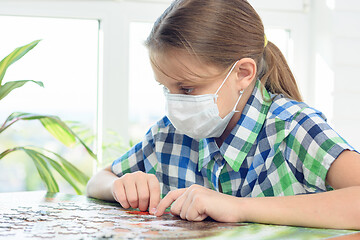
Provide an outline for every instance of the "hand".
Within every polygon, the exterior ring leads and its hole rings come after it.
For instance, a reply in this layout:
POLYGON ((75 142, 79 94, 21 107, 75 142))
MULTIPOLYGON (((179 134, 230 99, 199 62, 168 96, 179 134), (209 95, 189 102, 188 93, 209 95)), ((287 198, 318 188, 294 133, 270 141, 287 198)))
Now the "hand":
POLYGON ((186 219, 190 221, 202 221, 208 216, 217 221, 224 222, 241 222, 245 220, 242 210, 240 209, 241 205, 241 198, 236 197, 217 192, 199 185, 195 185, 190 186, 192 187, 170 191, 160 202, 155 213, 156 216, 160 216, 164 213, 165 209, 171 205, 171 213, 179 216, 183 219, 186 219))
POLYGON ((113 182, 111 190, 112 190, 112 194, 115 200, 120 203, 122 207, 126 209, 130 207, 134 208, 138 208, 142 211, 146 211, 149 206, 150 213, 153 213, 155 208, 160 202, 160 185, 158 180, 154 174, 147 174, 140 171, 132 173, 128 173, 117 179, 113 182))

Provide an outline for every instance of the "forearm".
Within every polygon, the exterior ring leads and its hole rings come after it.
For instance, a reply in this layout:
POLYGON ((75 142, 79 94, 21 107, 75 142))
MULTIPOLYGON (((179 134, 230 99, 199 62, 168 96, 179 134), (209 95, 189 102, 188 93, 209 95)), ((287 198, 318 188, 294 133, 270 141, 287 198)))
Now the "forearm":
POLYGON ((322 193, 280 197, 243 198, 239 198, 239 211, 244 211, 245 220, 249 222, 268 223, 272 224, 289 225, 309 227, 329 228, 350 229, 360 229, 360 187, 356 186, 322 193))
POLYGON ((86 192, 87 190, 87 196, 105 200, 110 201, 115 201, 115 200, 112 194, 112 187, 113 183, 118 177, 110 171, 109 171, 105 169, 100 171, 91 178, 88 182, 86 192))

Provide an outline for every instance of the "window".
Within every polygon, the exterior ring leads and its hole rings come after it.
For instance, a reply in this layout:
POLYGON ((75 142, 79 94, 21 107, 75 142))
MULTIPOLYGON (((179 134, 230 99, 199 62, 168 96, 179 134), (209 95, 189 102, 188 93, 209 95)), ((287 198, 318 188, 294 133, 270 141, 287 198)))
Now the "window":
POLYGON ((132 22, 130 25, 130 33, 129 37, 130 41, 129 66, 129 112, 130 124, 129 133, 130 139, 138 140, 142 140, 148 129, 165 115, 165 101, 162 88, 156 82, 154 78, 153 73, 148 56, 147 48, 144 46, 144 42, 148 36, 152 28, 153 23, 139 22, 132 22))
MULTIPOLYGON (((5 121, 6 117, 13 112, 28 112, 49 115, 58 115, 62 120, 77 121, 76 125, 88 131, 87 136, 94 136, 96 129, 97 99, 98 53, 98 20, 92 20, 34 17, 0 16, 0 24, 2 28, 2 38, 0 38, 0 58, 3 58, 17 47, 22 46, 38 39, 43 39, 37 46, 16 63, 10 66, 4 78, 4 82, 28 79, 44 82, 44 89, 30 82, 21 88, 15 90, 6 97, 0 101, 0 118, 1 122, 5 121)), ((91 159, 80 146, 70 150, 57 141, 37 122, 31 121, 17 123, 0 135, 0 153, 8 147, 30 145, 39 146, 56 152, 70 160, 82 170, 90 175, 92 171, 91 159)), ((0 191, 9 191, 32 190, 42 188, 40 177, 33 177, 36 170, 32 163, 32 160, 22 153, 13 153, 0 162, 0 191)), ((64 189, 67 185, 59 187, 64 189)))
MULTIPOLYGON (((16 91, 0 103, 0 108, 14 98, 18 101, 18 96, 29 93, 34 95, 45 94, 53 95, 61 93, 50 89, 61 89, 49 84, 50 79, 63 86, 62 82, 72 79, 68 84, 66 98, 56 95, 62 101, 52 105, 55 109, 40 109, 41 104, 29 103, 29 97, 25 102, 32 107, 29 111, 43 111, 47 113, 54 113, 68 120, 87 121, 75 117, 79 110, 87 109, 95 110, 92 113, 88 112, 88 123, 93 130, 97 129, 98 145, 111 143, 120 139, 126 144, 129 139, 141 140, 149 127, 165 113, 162 90, 153 79, 153 74, 148 61, 147 52, 143 42, 149 33, 153 23, 157 18, 170 4, 171 0, 153 1, 70 1, 52 0, 38 1, 31 0, 27 1, 0 1, 0 21, 4 21, 4 16, 26 16, 27 29, 14 31, 8 27, 8 20, 2 24, 2 29, 7 28, 7 33, 2 32, 2 36, 9 36, 15 31, 23 34, 4 43, 8 37, 1 37, 0 56, 4 56, 14 48, 41 37, 42 42, 18 63, 11 67, 6 79, 11 80, 26 78, 45 81, 45 90, 31 84, 16 91), (77 38, 65 39, 70 46, 62 44, 51 46, 47 45, 47 39, 41 35, 42 31, 35 27, 39 24, 29 20, 42 20, 48 23, 54 21, 44 32, 60 33, 59 38, 73 34, 77 38), (45 53, 51 55, 63 55, 66 59, 57 64, 42 57, 45 53), (50 77, 41 72, 49 68, 52 72, 50 77), (65 69, 70 71, 71 78, 62 75, 65 69), (70 103, 76 112, 63 106, 70 103), (88 28, 93 29, 90 37, 86 37, 88 28), (56 20, 68 25, 62 27, 56 23, 56 20), (28 62, 36 62, 35 67, 31 68, 28 62), (80 79, 86 79, 86 89, 80 79), (32 56, 37 56, 41 60, 33 60, 32 56), (91 61, 90 65, 83 63, 87 60, 91 61), (24 70, 19 70, 22 64, 24 70), (97 75, 100 80, 96 83, 97 75), (93 124, 97 120, 96 128, 93 124)), ((306 98, 311 100, 312 92, 306 63, 308 46, 307 15, 304 11, 304 0, 295 0, 291 2, 284 0, 275 0, 271 2, 263 0, 250 1, 262 17, 268 39, 277 44, 286 56, 306 98)), ((102 165, 107 164, 115 158, 119 157, 119 151, 109 154, 109 148, 97 148, 99 159, 105 158, 102 165)), ((24 110, 25 105, 19 102, 17 110, 24 110)), ((5 116, 12 110, 7 110, 5 116)))

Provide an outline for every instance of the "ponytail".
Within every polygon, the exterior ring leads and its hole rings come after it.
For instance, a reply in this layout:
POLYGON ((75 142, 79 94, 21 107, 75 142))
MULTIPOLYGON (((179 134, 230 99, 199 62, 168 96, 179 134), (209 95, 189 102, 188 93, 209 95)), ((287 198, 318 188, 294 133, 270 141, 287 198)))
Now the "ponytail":
POLYGON ((287 63, 285 58, 281 52, 276 45, 269 41, 268 42, 264 49, 263 57, 259 65, 260 68, 258 76, 263 85, 266 89, 272 93, 284 94, 286 98, 287 97, 293 99, 297 101, 303 101, 294 77, 287 63))

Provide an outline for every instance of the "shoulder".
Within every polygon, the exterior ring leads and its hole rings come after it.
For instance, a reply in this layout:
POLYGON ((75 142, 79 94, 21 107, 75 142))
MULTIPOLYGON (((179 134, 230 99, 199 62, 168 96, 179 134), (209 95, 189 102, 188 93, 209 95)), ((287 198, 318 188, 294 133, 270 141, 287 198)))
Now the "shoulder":
POLYGON ((278 95, 272 95, 272 100, 273 100, 268 112, 264 128, 264 133, 269 140, 274 143, 283 141, 291 135, 302 142, 306 139, 311 143, 311 138, 322 135, 329 135, 323 139, 335 137, 336 133, 328 124, 324 114, 318 110, 309 106, 305 103, 296 101, 285 97, 281 94, 278 95))
MULTIPOLYGON (((324 150, 324 152, 328 152, 335 146, 340 146, 345 149, 353 149, 327 122, 325 115, 320 111, 307 105, 303 102, 299 102, 286 98, 282 95, 274 95, 273 101, 268 113, 267 124, 267 132, 277 133, 272 136, 276 137, 276 141, 287 139, 288 144, 294 144, 295 140, 304 147, 308 151, 310 151, 310 147, 315 147, 313 151, 317 150, 316 146, 324 150)), ((339 152, 335 152, 332 156, 337 156, 339 152)))
POLYGON ((152 138, 156 141, 160 139, 168 138, 167 137, 168 135, 175 134, 179 134, 178 132, 167 117, 165 116, 162 118, 151 127, 146 134, 146 137, 147 139, 152 138))
POLYGON ((281 94, 277 95, 272 95, 273 100, 269 110, 267 118, 270 119, 275 119, 285 121, 287 122, 298 121, 302 118, 307 116, 309 118, 313 117, 320 118, 324 121, 326 121, 326 118, 324 114, 318 110, 313 108, 309 106, 305 103, 296 101, 285 97, 281 94))

